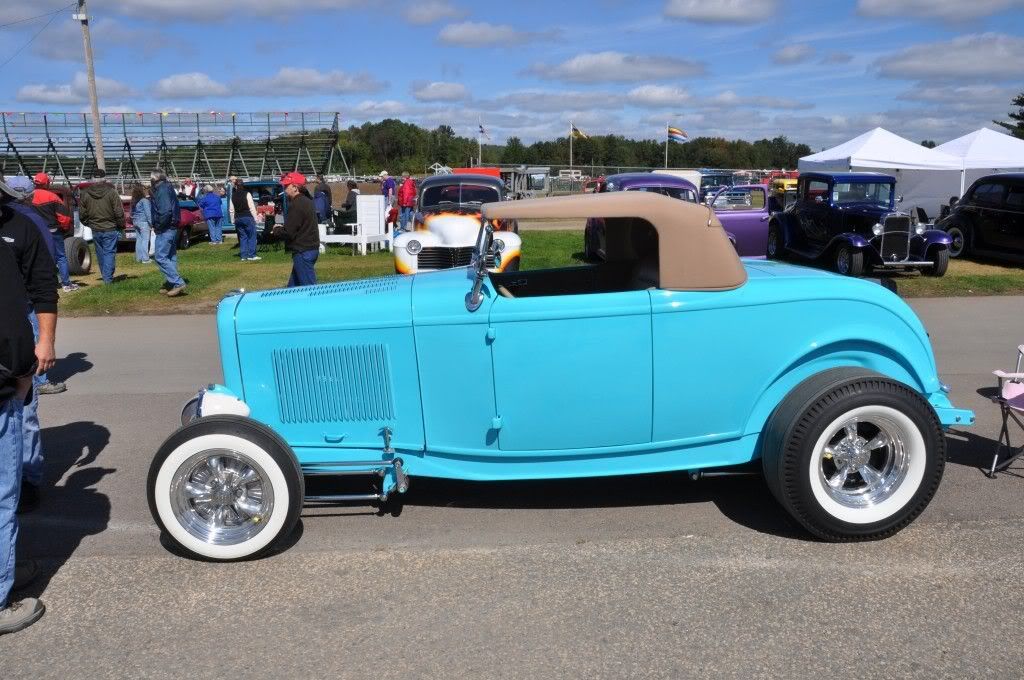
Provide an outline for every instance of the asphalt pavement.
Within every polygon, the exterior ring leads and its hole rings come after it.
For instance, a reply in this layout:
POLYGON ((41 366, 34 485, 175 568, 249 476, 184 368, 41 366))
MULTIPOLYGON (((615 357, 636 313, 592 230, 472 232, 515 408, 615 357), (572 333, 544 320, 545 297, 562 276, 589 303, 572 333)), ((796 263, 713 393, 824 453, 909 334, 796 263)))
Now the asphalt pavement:
POLYGON ((198 386, 221 379, 213 319, 208 316, 67 319, 59 325, 57 378, 67 378, 68 393, 43 397, 41 409, 49 484, 42 506, 23 520, 20 552, 40 559, 45 573, 26 594, 41 594, 49 609, 40 624, 0 639, 0 678, 210 677, 466 678, 775 677, 1020 677, 1024 653, 1019 637, 1024 625, 1024 468, 991 481, 981 473, 997 436, 997 410, 985 396, 994 384, 991 369, 1012 367, 1016 345, 1024 341, 1024 297, 912 300, 929 330, 955 405, 976 409, 977 426, 949 432, 950 459, 941 488, 927 511, 908 529, 887 541, 833 546, 812 540, 788 519, 757 476, 693 481, 680 474, 565 482, 478 484, 414 480, 401 513, 382 515, 362 506, 307 510, 288 550, 263 560, 226 565, 189 561, 166 550, 150 518, 143 487, 151 455, 176 425, 181 404, 198 386))

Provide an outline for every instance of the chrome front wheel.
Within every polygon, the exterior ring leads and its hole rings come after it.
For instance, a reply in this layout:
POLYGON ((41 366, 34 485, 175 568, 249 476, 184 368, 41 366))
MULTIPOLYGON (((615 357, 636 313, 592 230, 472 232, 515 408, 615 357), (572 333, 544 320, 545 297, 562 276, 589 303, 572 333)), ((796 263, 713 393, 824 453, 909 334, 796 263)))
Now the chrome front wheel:
POLYGON ((181 551, 198 558, 227 561, 250 558, 270 551, 295 528, 303 502, 304 490, 301 468, 288 446, 273 432, 258 422, 238 416, 223 415, 198 418, 174 433, 159 450, 151 465, 147 487, 151 511, 157 524, 181 551))
POLYGON ((964 229, 959 226, 953 226, 946 231, 951 240, 948 250, 949 256, 953 258, 958 258, 966 253, 967 239, 964 229))

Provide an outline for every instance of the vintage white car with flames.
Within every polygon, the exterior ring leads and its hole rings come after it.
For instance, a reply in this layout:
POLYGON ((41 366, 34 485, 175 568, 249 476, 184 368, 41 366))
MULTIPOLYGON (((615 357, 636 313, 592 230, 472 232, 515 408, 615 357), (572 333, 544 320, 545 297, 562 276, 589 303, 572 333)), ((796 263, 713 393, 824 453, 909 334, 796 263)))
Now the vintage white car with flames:
MULTIPOLYGON (((413 230, 395 237, 393 245, 395 269, 399 275, 468 266, 470 262, 481 224, 481 206, 485 203, 499 202, 505 199, 505 185, 499 178, 481 174, 453 174, 428 177, 421 182, 418 191, 413 230)), ((512 220, 494 220, 494 251, 488 258, 488 269, 498 272, 518 271, 519 267, 521 244, 516 221, 512 220)))

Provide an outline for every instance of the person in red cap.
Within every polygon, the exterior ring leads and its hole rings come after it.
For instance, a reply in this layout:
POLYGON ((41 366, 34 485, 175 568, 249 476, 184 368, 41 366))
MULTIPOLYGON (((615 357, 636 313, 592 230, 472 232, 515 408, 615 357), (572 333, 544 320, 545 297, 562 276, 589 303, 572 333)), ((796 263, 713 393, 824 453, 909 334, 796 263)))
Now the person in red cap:
POLYGON ((32 204, 46 219, 53 244, 53 254, 59 275, 60 283, 64 292, 73 292, 79 288, 70 278, 64 240, 69 234, 73 226, 73 221, 71 213, 60 196, 48 189, 52 181, 48 174, 41 172, 32 177, 35 189, 32 193, 32 204))
POLYGON ((284 187, 286 196, 289 202, 287 213, 283 227, 275 227, 275 231, 282 234, 286 245, 286 250, 292 254, 293 268, 287 286, 292 287, 316 284, 315 264, 318 258, 320 246, 318 224, 314 204, 307 190, 305 176, 297 172, 289 172, 282 177, 281 183, 284 187))

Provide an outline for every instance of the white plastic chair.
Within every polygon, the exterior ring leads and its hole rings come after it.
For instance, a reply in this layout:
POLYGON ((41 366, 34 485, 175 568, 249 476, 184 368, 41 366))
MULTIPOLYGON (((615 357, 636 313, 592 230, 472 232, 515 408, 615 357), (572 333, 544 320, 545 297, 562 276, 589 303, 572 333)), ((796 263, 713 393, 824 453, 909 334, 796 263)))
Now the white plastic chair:
POLYGON ((384 245, 390 252, 392 245, 392 234, 385 221, 385 200, 383 196, 376 195, 359 195, 356 200, 357 222, 345 224, 352 228, 352 234, 326 235, 327 224, 319 224, 320 238, 322 244, 352 244, 354 251, 358 246, 359 254, 366 255, 368 247, 384 245))

